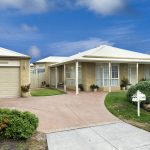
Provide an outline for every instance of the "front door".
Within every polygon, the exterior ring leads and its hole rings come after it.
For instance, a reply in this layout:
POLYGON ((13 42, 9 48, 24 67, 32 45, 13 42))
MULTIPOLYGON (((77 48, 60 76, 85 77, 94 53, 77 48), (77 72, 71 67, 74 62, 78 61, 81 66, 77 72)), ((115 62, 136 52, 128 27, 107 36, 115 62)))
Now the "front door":
POLYGON ((128 74, 128 76, 130 84, 135 85, 137 82, 136 69, 136 65, 129 65, 128 74))

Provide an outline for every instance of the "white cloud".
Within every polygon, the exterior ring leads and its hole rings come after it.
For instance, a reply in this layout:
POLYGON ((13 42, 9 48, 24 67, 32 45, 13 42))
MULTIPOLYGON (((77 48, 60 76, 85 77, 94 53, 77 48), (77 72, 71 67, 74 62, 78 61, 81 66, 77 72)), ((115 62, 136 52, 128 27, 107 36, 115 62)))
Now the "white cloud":
POLYGON ((0 0, 0 10, 13 10, 18 11, 24 13, 29 13, 27 14, 34 13, 42 13, 42 12, 54 10, 67 8, 72 9, 84 7, 88 9, 89 10, 102 15, 109 15, 119 10, 123 10, 125 9, 127 5, 127 1, 130 1, 128 0, 0 0))
POLYGON ((35 26, 30 26, 26 24, 22 24, 21 27, 22 31, 29 32, 33 32, 38 31, 38 28, 35 26))
POLYGON ((48 0, 0 0, 0 9, 3 10, 12 9, 10 10, 15 10, 25 13, 38 13, 46 11, 48 8, 48 0))
POLYGON ((115 12, 124 8, 125 4, 124 0, 77 0, 77 4, 81 6, 87 7, 90 10, 95 12, 99 14, 105 15, 109 15, 115 12))
POLYGON ((29 55, 30 55, 35 58, 41 57, 40 56, 40 49, 36 46, 31 46, 29 50, 29 55))
POLYGON ((37 32, 33 31, 35 27, 31 28, 33 27, 30 27, 30 32, 29 30, 29 26, 28 28, 28 32, 26 27, 26 29, 24 28, 23 30, 22 26, 18 25, 16 25, 4 24, 0 23, 0 39, 1 43, 3 40, 3 42, 7 41, 9 43, 19 42, 17 43, 20 44, 23 42, 29 42, 33 41, 32 42, 38 39, 41 39, 42 35, 40 32, 37 32))
POLYGON ((65 41, 53 43, 49 45, 49 49, 51 49, 55 51, 57 53, 59 53, 59 55, 71 55, 81 51, 87 50, 101 45, 103 44, 112 45, 114 44, 109 42, 110 41, 105 41, 99 38, 90 38, 86 40, 74 41, 65 41))

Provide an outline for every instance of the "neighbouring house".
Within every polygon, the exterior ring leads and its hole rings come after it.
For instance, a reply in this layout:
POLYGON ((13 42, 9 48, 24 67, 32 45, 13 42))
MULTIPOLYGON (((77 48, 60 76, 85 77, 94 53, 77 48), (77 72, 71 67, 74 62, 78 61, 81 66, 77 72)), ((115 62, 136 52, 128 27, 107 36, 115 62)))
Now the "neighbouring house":
POLYGON ((57 63, 50 65, 50 85, 56 87, 54 88, 59 88, 60 82, 62 86, 62 82, 64 90, 69 89, 76 90, 76 95, 77 93, 78 95, 79 91, 78 85, 81 84, 83 85, 85 91, 90 91, 90 85, 95 84, 99 86, 101 91, 113 91, 120 90, 120 85, 121 81, 123 78, 127 78, 132 85, 136 84, 140 79, 144 78, 148 80, 150 79, 150 55, 132 51, 126 50, 105 45, 101 45, 101 46, 85 51, 69 57, 63 61, 59 63, 57 63))
POLYGON ((46 58, 45 58, 37 61, 30 65, 30 72, 31 84, 31 88, 40 88, 42 84, 42 82, 44 82, 48 85, 50 84, 49 75, 50 77, 49 65, 56 63, 60 63, 61 62, 68 57, 51 56, 46 58))
POLYGON ((0 97, 17 97, 21 96, 21 85, 26 85, 30 83, 30 77, 29 72, 30 68, 29 65, 30 57, 26 55, 9 50, 4 48, 0 48, 0 97))

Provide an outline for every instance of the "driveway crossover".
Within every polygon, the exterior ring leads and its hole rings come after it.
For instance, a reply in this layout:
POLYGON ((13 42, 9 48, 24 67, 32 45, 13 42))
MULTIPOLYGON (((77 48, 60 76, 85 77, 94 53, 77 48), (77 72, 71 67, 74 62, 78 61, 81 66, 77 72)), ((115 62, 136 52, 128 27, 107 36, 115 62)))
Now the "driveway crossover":
POLYGON ((93 127, 78 129, 60 132, 48 134, 47 137, 48 144, 49 150, 150 150, 150 133, 148 132, 132 126, 123 122, 119 122, 121 123, 115 123, 102 125, 93 127))

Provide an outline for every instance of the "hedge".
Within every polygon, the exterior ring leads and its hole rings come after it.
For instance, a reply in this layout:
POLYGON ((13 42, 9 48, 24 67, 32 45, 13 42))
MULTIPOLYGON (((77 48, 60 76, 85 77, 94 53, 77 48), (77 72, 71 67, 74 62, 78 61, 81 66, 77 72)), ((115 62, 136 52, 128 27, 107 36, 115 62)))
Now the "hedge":
POLYGON ((3 139, 26 139, 31 137, 36 130, 37 129, 39 120, 38 119, 35 115, 29 112, 23 112, 16 110, 4 109, 0 109, 0 138, 3 139))
POLYGON ((142 105, 144 103, 148 103, 149 105, 150 101, 150 81, 140 81, 139 83, 135 85, 130 87, 127 93, 128 100, 131 102, 132 102, 132 97, 137 91, 138 90, 139 90, 146 95, 146 101, 142 102, 142 105))

